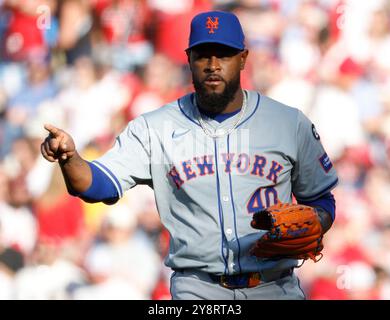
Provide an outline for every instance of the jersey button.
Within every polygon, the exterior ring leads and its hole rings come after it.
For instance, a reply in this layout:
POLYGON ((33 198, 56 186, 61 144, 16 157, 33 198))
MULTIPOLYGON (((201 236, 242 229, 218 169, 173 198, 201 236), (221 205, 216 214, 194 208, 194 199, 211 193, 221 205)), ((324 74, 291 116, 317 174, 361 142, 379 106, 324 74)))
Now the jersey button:
POLYGON ((229 235, 233 234, 232 233, 232 229, 228 228, 227 230, 226 228, 226 233, 229 235))
POLYGON ((222 200, 226 202, 229 201, 229 197, 228 196, 224 196, 223 195, 222 200))

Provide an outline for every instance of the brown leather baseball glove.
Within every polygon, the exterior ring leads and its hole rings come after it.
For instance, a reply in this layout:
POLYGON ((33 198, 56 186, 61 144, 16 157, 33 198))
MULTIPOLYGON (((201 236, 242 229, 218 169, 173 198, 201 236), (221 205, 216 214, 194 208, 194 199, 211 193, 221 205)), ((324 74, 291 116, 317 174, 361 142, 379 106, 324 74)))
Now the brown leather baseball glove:
POLYGON ((323 236, 322 229, 319 217, 315 209, 309 206, 294 204, 285 204, 279 203, 255 213, 251 222, 251 226, 256 229, 269 230, 266 234, 254 244, 250 251, 251 254, 263 258, 286 258, 303 259, 305 260, 309 258, 316 262, 322 258, 322 252, 323 247, 322 240, 323 236))

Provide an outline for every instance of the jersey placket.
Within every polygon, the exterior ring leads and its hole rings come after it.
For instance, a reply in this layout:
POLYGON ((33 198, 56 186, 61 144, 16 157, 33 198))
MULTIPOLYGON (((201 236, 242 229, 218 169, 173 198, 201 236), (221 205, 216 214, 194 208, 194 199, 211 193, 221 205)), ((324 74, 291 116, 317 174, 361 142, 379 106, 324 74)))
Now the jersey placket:
MULTIPOLYGON (((216 160, 215 159, 217 175, 217 186, 218 204, 220 208, 221 238, 222 236, 222 248, 225 264, 225 273, 232 274, 241 273, 240 252, 240 245, 236 223, 238 218, 236 215, 236 206, 234 202, 234 194, 236 194, 235 190, 233 190, 233 177, 231 172, 227 172, 227 163, 223 162, 222 154, 228 154, 231 152, 230 148, 232 143, 237 145, 237 128, 230 134, 214 139, 216 160), (236 137, 235 139, 231 139, 232 135, 236 137)), ((240 115, 238 114, 220 123, 212 119, 207 119, 207 124, 217 132, 226 133, 233 124, 236 118, 240 115)), ((238 149, 233 146, 233 150, 238 149)), ((230 171, 232 169, 230 164, 230 171)))
POLYGON ((221 227, 221 233, 223 244, 223 252, 226 265, 226 273, 230 274, 237 273, 240 271, 235 257, 238 257, 237 246, 237 240, 235 237, 236 233, 234 215, 233 215, 231 194, 229 178, 229 174, 225 170, 227 165, 222 160, 221 154, 229 152, 228 151, 227 137, 222 137, 214 140, 216 161, 218 206, 219 204, 221 217, 220 219, 221 227))

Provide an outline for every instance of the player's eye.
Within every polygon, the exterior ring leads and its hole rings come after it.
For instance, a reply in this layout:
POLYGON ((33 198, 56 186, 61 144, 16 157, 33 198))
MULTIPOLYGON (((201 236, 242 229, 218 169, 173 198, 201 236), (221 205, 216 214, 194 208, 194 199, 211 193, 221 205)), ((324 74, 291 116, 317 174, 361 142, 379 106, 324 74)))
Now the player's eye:
POLYGON ((222 53, 215 53, 211 54, 205 53, 197 54, 195 58, 195 60, 199 61, 208 60, 212 58, 212 57, 216 57, 218 59, 228 59, 232 57, 232 55, 229 55, 225 53, 220 52, 222 53))
POLYGON ((204 54, 198 54, 195 56, 195 60, 204 60, 209 59, 208 55, 203 53, 204 54))

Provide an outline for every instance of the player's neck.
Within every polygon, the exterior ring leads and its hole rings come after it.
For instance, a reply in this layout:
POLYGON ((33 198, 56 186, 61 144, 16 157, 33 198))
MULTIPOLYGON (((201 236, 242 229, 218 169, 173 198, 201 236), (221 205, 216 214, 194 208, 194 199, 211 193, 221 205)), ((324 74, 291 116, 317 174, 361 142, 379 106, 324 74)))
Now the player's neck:
POLYGON ((234 96, 233 100, 230 101, 222 111, 218 112, 209 110, 206 105, 206 107, 199 102, 201 101, 197 101, 198 106, 201 110, 201 112, 206 113, 211 113, 215 115, 220 114, 234 113, 235 112, 241 109, 243 102, 244 97, 243 95, 243 91, 241 87, 239 87, 234 96))
POLYGON ((232 113, 236 111, 241 109, 243 102, 243 97, 244 99, 242 87, 241 89, 241 86, 237 91, 234 98, 226 107, 221 113, 223 114, 228 113, 232 113))

